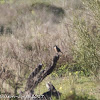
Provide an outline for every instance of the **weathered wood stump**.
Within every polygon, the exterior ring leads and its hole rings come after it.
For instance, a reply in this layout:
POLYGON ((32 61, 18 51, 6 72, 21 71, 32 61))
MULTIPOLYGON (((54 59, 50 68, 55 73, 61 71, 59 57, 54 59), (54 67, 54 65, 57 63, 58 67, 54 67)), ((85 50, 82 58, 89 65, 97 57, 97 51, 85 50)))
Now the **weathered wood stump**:
POLYGON ((62 94, 60 92, 55 89, 55 88, 49 81, 49 84, 48 82, 46 86, 48 87, 48 91, 39 96, 37 96, 34 94, 34 90, 41 81, 42 83, 42 80, 48 76, 50 74, 51 74, 56 66, 58 59, 59 61, 59 56, 57 53, 53 58, 53 59, 50 65, 48 66, 44 69, 42 69, 42 66, 44 65, 40 64, 38 65, 30 75, 27 81, 26 87, 24 92, 19 95, 24 98, 21 99, 24 100, 51 100, 51 96, 55 96, 58 100, 60 98, 58 97, 62 94), (26 97, 28 98, 25 98, 26 97))

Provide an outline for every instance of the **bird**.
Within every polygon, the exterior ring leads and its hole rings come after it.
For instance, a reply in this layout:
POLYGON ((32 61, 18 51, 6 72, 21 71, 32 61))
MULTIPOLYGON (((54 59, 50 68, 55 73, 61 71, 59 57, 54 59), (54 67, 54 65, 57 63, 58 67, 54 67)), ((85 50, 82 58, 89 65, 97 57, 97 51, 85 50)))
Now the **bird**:
POLYGON ((55 45, 54 48, 55 52, 58 53, 62 53, 63 55, 63 53, 57 45, 55 45))

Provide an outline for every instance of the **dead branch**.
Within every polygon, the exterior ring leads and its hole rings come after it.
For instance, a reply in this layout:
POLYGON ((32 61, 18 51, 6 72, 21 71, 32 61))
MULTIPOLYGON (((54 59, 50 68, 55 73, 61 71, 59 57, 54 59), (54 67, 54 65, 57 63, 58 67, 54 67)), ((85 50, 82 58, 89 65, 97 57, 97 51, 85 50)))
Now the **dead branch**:
POLYGON ((34 91, 34 89, 46 76, 52 73, 52 72, 56 66, 57 62, 59 59, 59 55, 55 55, 57 56, 54 56, 52 63, 50 66, 45 68, 44 70, 40 71, 42 67, 41 63, 39 66, 38 64, 38 68, 37 66, 36 69, 32 72, 27 81, 26 90, 33 91, 34 91))
POLYGON ((62 94, 58 91, 56 89, 51 82, 49 82, 47 83, 46 84, 47 89, 48 87, 48 91, 42 94, 46 99, 47 100, 52 100, 52 96, 56 97, 56 99, 59 99, 61 95, 62 94))
POLYGON ((29 76, 27 80, 26 87, 25 86, 25 91, 24 92, 19 95, 27 96, 25 95, 27 95, 31 98, 24 99, 22 100, 49 100, 49 99, 52 100, 50 99, 52 95, 56 97, 57 99, 59 97, 60 93, 61 92, 58 92, 52 84, 49 84, 51 89, 43 94, 44 96, 44 98, 42 97, 39 98, 37 97, 33 99, 31 97, 35 95, 34 92, 34 90, 40 82, 42 82, 44 78, 45 78, 50 74, 52 73, 56 66, 57 62, 59 59, 60 58, 58 52, 53 58, 53 59, 50 65, 46 67, 44 68, 46 69, 42 69, 42 66, 44 65, 40 64, 39 64, 29 76), (48 93, 49 94, 51 95, 49 97, 48 93), (47 98, 47 97, 48 96, 48 99, 45 98, 47 98), (51 94, 52 93, 54 94, 51 94))

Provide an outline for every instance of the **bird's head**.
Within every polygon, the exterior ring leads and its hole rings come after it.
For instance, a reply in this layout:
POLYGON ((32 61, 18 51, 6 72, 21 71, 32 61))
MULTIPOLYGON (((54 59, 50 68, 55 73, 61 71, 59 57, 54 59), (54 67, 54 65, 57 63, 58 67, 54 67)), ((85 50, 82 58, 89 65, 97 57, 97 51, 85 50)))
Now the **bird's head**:
POLYGON ((58 46, 56 45, 53 46, 54 48, 58 46))

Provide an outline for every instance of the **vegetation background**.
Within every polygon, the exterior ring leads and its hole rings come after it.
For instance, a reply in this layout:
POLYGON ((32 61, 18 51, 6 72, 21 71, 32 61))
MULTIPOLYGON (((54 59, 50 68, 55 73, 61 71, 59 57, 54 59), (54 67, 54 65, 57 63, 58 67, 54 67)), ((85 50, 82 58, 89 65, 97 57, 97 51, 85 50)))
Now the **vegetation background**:
POLYGON ((48 66, 52 58, 55 53, 52 47, 56 44, 62 50, 63 54, 60 59, 54 72, 43 81, 35 90, 36 94, 41 94, 46 91, 45 82, 51 81, 54 85, 63 95, 60 100, 99 100, 100 98, 100 40, 100 0, 0 0, 0 94, 8 94, 19 95, 20 91, 24 91, 27 79, 29 75, 39 63, 43 63, 44 67, 48 66))

